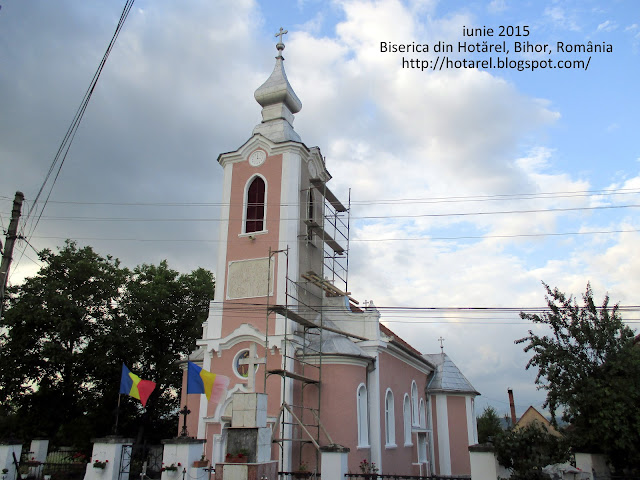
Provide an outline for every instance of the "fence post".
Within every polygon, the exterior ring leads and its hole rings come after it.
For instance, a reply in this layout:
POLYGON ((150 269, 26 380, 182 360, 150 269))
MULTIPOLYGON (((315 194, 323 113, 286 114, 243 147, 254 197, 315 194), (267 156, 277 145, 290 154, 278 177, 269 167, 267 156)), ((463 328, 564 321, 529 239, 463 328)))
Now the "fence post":
POLYGON ((348 456, 350 449, 346 447, 336 444, 320 447, 321 455, 321 474, 323 479, 334 480, 342 480, 348 471, 348 456))
POLYGON ((511 475, 507 470, 498 463, 494 452, 494 448, 492 444, 476 444, 468 447, 470 455, 471 476, 472 480, 494 480, 497 478, 507 478, 511 475))
POLYGON ((32 440, 30 445, 29 460, 40 463, 36 466, 29 467, 29 477, 42 478, 43 470, 43 465, 47 459, 49 440, 42 438, 37 438, 32 440))
POLYGON ((87 464, 84 480, 128 480, 128 471, 121 476, 120 473, 121 462, 123 453, 123 446, 133 444, 133 439, 114 436, 110 436, 103 438, 93 439, 93 448, 91 462, 87 464))

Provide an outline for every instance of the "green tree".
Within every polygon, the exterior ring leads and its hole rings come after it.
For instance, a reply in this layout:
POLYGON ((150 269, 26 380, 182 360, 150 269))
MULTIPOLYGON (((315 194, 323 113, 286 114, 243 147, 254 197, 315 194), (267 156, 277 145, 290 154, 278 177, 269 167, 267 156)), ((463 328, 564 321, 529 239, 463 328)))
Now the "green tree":
POLYGON ((479 417, 477 417, 477 421, 478 441, 480 444, 489 442, 503 432, 500 419, 496 410, 491 406, 487 406, 479 417))
POLYGON ((565 463, 569 458, 569 448, 566 441, 549 433, 544 426, 536 421, 524 427, 512 429, 494 438, 494 445, 498 462, 512 471, 511 480, 526 480, 549 479, 550 477, 541 470, 546 466, 557 463, 565 463))
POLYGON ((637 407, 640 403, 640 346, 635 344, 633 331, 622 322, 617 305, 610 307, 608 295, 600 307, 595 305, 590 284, 582 298, 582 305, 578 305, 574 298, 544 284, 547 292, 546 299, 549 310, 540 314, 521 313, 522 318, 549 327, 550 331, 546 336, 529 330, 529 335, 515 342, 525 344, 525 351, 534 353, 526 368, 538 367, 536 382, 540 388, 547 391, 546 403, 552 415, 552 422, 556 424, 556 411, 561 410, 563 420, 571 424, 567 432, 574 447, 579 450, 600 451, 606 454, 617 471, 640 466, 640 411, 637 407))
POLYGON ((123 399, 120 417, 120 433, 130 436, 142 434, 155 440, 174 435, 176 430, 177 393, 181 385, 181 370, 174 362, 194 348, 214 289, 213 275, 202 268, 183 276, 172 270, 162 261, 159 266, 142 265, 131 271, 120 266, 118 260, 97 254, 91 247, 79 248, 74 242, 69 241, 56 253, 46 250, 39 254, 44 264, 38 274, 11 290, 0 331, 0 397, 7 400, 0 403, 0 435, 11 435, 27 439, 36 436, 46 436, 56 441, 85 447, 91 438, 112 433, 118 396, 122 362, 143 378, 155 381, 159 384, 144 410, 137 401, 123 399))
POLYGON ((136 338, 128 357, 132 367, 147 374, 158 384, 149 399, 136 435, 140 438, 145 434, 158 437, 158 426, 163 426, 161 430, 173 429, 172 434, 178 432, 175 414, 179 407, 179 393, 182 381, 182 370, 175 365, 178 359, 191 353, 196 347, 195 340, 202 335, 202 324, 208 316, 209 301, 213 298, 214 288, 213 273, 200 268, 184 276, 169 268, 165 260, 157 266, 144 264, 134 269, 121 302, 121 309, 132 335, 136 338))

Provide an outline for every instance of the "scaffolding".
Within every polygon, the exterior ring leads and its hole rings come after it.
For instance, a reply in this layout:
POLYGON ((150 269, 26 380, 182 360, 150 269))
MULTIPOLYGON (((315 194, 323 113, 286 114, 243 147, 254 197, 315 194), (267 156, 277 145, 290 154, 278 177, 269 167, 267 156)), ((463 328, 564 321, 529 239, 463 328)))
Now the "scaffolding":
POLYGON ((317 465, 319 465, 319 449, 322 444, 333 444, 332 438, 322 425, 320 408, 321 404, 323 341, 323 332, 328 331, 363 339, 325 325, 323 302, 324 296, 347 296, 352 304, 358 303, 347 290, 348 274, 350 195, 348 206, 344 206, 320 178, 310 179, 309 187, 300 193, 307 198, 302 220, 308 231, 297 238, 299 247, 321 248, 316 264, 320 266, 320 272, 310 270, 300 273, 299 278, 289 278, 289 248, 269 251, 269 275, 276 255, 283 255, 286 262, 284 304, 270 304, 267 296, 266 340, 265 345, 269 349, 269 326, 271 317, 283 319, 282 363, 279 369, 265 369, 265 392, 268 377, 276 375, 282 378, 282 401, 277 420, 273 426, 272 441, 279 444, 281 453, 280 458, 284 458, 285 444, 292 442, 298 445, 298 457, 302 459, 304 446, 310 444, 315 448, 317 465), (314 199, 319 195, 322 199, 320 219, 313 213, 317 211, 314 199), (298 400, 294 403, 289 403, 289 398, 298 400))

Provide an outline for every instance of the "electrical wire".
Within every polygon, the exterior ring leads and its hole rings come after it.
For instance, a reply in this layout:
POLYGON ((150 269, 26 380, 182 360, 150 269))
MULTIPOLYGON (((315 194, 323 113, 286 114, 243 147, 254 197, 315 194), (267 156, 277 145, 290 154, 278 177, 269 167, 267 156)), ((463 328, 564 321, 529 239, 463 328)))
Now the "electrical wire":
MULTIPOLYGON (((406 198, 371 200, 352 200, 351 205, 383 205, 431 203, 447 203, 500 201, 527 200, 598 196, 619 195, 633 195, 640 194, 640 189, 634 188, 569 191, 548 192, 483 195, 416 198, 406 198)), ((132 206, 169 207, 192 206, 196 207, 219 206, 229 206, 235 204, 227 202, 99 202, 77 201, 56 201, 50 200, 49 203, 56 204, 79 205, 132 206)), ((12 201, 11 197, 0 195, 0 200, 12 201)), ((282 204, 289 207, 295 204, 282 204)))
MULTIPOLYGON (((55 184, 59 176, 85 112, 107 60, 122 29, 135 0, 127 0, 124 7, 112 38, 88 87, 72 121, 56 153, 43 182, 32 204, 24 218, 21 230, 20 235, 28 239, 32 237, 34 232, 38 225, 49 200, 55 184), (44 192, 54 171, 56 171, 54 178, 50 184, 48 192, 36 219, 34 221, 32 217, 36 210, 41 196, 44 192), (31 226, 28 234, 24 235, 29 221, 31 221, 31 226)), ((23 250, 20 257, 16 263, 17 267, 25 251, 23 250)))

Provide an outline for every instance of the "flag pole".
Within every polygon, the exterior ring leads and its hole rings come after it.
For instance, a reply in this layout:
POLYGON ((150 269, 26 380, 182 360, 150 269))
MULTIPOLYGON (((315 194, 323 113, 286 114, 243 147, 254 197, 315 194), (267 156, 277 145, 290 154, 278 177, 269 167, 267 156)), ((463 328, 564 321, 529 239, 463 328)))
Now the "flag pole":
POLYGON ((116 412, 116 419, 114 428, 113 433, 115 435, 117 435, 118 431, 119 411, 121 399, 121 393, 119 393, 118 396, 118 400, 116 412))

